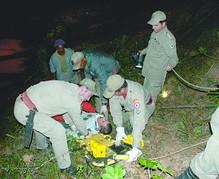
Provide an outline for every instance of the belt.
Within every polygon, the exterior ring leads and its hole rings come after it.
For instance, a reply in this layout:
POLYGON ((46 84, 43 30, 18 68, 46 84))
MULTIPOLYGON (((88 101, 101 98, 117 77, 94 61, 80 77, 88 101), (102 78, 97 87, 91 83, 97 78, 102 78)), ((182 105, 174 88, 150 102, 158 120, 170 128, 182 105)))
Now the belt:
POLYGON ((20 98, 29 109, 33 111, 37 111, 37 109, 35 105, 30 99, 28 96, 26 91, 21 94, 21 98, 20 98))

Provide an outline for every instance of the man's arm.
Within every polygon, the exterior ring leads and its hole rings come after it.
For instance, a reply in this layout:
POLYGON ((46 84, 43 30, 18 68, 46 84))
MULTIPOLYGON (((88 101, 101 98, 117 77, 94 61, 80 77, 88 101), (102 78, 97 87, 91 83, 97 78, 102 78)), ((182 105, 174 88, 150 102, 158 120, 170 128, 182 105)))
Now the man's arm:
POLYGON ((52 55, 49 62, 50 70, 50 71, 52 75, 52 80, 56 80, 56 68, 54 64, 54 60, 52 55))
POLYGON ((177 65, 179 60, 177 53, 176 45, 176 41, 174 36, 170 34, 167 34, 166 36, 166 40, 165 38, 163 46, 165 51, 165 52, 169 58, 169 64, 168 64, 169 66, 167 67, 167 71, 169 71, 177 65))
POLYGON ((116 96, 113 96, 113 97, 109 99, 110 111, 113 118, 113 120, 114 124, 118 127, 122 127, 123 125, 122 107, 118 100, 116 96))
POLYGON ((88 134, 87 128, 83 120, 81 115, 81 111, 80 106, 78 109, 74 108, 75 109, 70 109, 68 112, 68 114, 69 118, 65 118, 66 123, 70 124, 68 125, 71 126, 75 125, 75 126, 80 133, 85 136, 88 134))

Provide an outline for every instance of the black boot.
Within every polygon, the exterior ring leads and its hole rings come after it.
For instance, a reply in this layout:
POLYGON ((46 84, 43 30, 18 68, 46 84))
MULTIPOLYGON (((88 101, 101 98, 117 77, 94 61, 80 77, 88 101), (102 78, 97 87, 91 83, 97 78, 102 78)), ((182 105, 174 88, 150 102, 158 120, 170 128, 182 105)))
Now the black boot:
POLYGON ((70 175, 73 176, 77 173, 77 170, 75 166, 74 168, 71 164, 69 167, 64 169, 60 169, 60 171, 64 174, 70 175))
POLYGON ((197 179, 199 178, 195 175, 190 167, 188 167, 182 174, 177 177, 173 178, 176 179, 197 179))

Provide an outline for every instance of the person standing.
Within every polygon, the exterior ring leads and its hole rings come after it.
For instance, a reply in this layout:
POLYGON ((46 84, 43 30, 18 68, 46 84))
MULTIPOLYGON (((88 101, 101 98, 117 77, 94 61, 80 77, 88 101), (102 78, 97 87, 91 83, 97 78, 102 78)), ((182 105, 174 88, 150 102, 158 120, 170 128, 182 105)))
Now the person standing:
POLYGON ((71 62, 71 57, 74 52, 74 50, 70 48, 64 48, 65 44, 64 40, 60 39, 57 39, 54 43, 54 48, 57 50, 51 55, 49 63, 51 74, 52 72, 52 79, 55 80, 61 80, 71 82, 76 84, 79 83, 79 80, 77 76, 73 70, 73 65, 71 62))
POLYGON ((64 115, 65 123, 71 126, 75 126, 79 132, 85 136, 89 136, 89 133, 83 120, 81 114, 81 105, 82 101, 89 101, 92 96, 97 94, 95 87, 95 82, 89 79, 85 79, 80 82, 80 86, 75 84, 63 81, 56 80, 44 81, 29 87, 26 91, 19 95, 16 100, 14 106, 14 115, 17 121, 25 126, 25 132, 24 143, 26 148, 29 148, 31 143, 32 133, 34 130, 36 143, 36 148, 41 150, 46 149, 48 146, 46 139, 49 138, 59 167, 62 172, 73 175, 77 172, 76 167, 72 166, 69 153, 66 136, 65 129, 60 123, 51 117, 59 115, 64 115))
POLYGON ((143 78, 144 76, 144 81, 143 85, 151 94, 153 98, 154 102, 156 102, 157 97, 162 89, 166 76, 167 72, 172 70, 178 63, 179 60, 177 54, 176 44, 176 40, 174 36, 169 30, 167 27, 166 16, 163 11, 157 11, 153 13, 151 18, 148 22, 148 24, 152 25, 153 32, 152 33, 149 40, 148 45, 145 49, 139 51, 141 56, 145 54, 145 58, 143 63, 142 74, 143 78))
POLYGON ((107 119, 108 113, 108 111, 106 106, 107 104, 107 99, 104 98, 103 93, 106 87, 106 82, 108 78, 110 75, 118 73, 119 68, 119 64, 117 60, 111 55, 104 52, 102 52, 94 50, 84 50, 81 52, 75 52, 72 56, 71 58, 74 65, 73 69, 76 70, 82 70, 84 71, 84 75, 85 77, 90 79, 94 79, 97 85, 97 90, 100 97, 101 98, 95 98, 96 104, 96 111, 99 113, 103 113, 107 119))
POLYGON ((142 154, 141 149, 142 133, 145 128, 145 126, 148 122, 148 120, 153 113, 155 108, 154 102, 149 93, 142 85, 136 82, 125 79, 119 75, 111 75, 107 80, 106 84, 106 88, 103 95, 107 98, 109 98, 109 102, 111 114, 113 118, 113 122, 115 123, 117 132, 116 137, 115 145, 117 146, 121 145, 121 141, 123 138, 127 138, 123 125, 123 118, 129 119, 132 129, 133 142, 131 151, 126 152, 129 156, 128 162, 135 161, 142 154), (127 117, 124 116, 129 116, 127 117))
POLYGON ((199 153, 191 160, 190 165, 181 175, 175 178, 176 179, 216 179, 219 175, 219 106, 213 114, 210 123, 212 134, 208 140, 207 143, 205 150, 203 152, 199 153))

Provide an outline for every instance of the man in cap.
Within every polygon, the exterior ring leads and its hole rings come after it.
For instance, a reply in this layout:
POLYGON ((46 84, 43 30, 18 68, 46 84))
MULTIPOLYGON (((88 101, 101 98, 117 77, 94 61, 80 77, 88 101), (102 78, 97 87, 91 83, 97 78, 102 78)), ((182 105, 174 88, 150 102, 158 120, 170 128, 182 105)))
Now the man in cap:
POLYGON ((219 106, 213 114, 210 123, 212 134, 208 140, 205 150, 200 153, 199 153, 192 159, 189 167, 179 176, 174 179, 214 179, 218 178, 219 174, 219 106))
POLYGON ((71 162, 66 138, 65 128, 58 122, 51 117, 59 115, 64 115, 65 123, 71 126, 75 126, 84 136, 88 136, 89 133, 83 120, 81 114, 81 105, 82 101, 88 101, 93 95, 97 95, 96 86, 95 82, 89 79, 85 79, 81 81, 80 86, 75 84, 63 81, 55 80, 41 82, 28 88, 27 90, 18 96, 15 102, 14 109, 14 113, 16 120, 25 126, 25 133, 27 128, 30 127, 30 122, 34 129, 28 131, 28 135, 25 134, 25 146, 27 148, 29 148, 31 142, 32 132, 34 130, 36 143, 36 148, 41 150, 45 149, 49 146, 46 141, 47 137, 51 141, 54 153, 59 167, 61 171, 70 174, 74 175, 76 172, 76 167, 71 166, 71 162))
POLYGON ((94 79, 97 85, 97 90, 100 97, 95 99, 96 103, 96 109, 98 113, 103 113, 107 119, 108 113, 108 111, 106 105, 108 100, 103 97, 103 93, 106 87, 106 81, 109 76, 113 74, 118 73, 119 65, 118 61, 111 55, 104 52, 102 52, 94 50, 85 50, 81 52, 75 52, 72 56, 71 58, 74 65, 73 68, 75 70, 83 70, 84 72, 85 77, 90 79, 94 79))
POLYGON ((129 151, 127 153, 129 156, 128 162, 135 161, 141 154, 141 147, 142 133, 145 128, 145 126, 148 122, 148 120, 153 113, 155 106, 148 91, 140 84, 136 82, 125 79, 119 75, 113 75, 108 78, 106 84, 106 88, 104 92, 104 97, 109 98, 110 110, 111 114, 113 118, 113 122, 115 123, 117 132, 115 145, 118 146, 121 144, 121 140, 127 137, 124 130, 123 123, 123 118, 128 115, 130 123, 132 127, 133 142, 132 146, 133 148, 129 151))
POLYGON ((152 33, 149 40, 148 45, 145 49, 139 51, 141 55, 145 55, 145 57, 142 70, 142 75, 145 77, 143 86, 148 89, 148 90, 151 94, 153 97, 154 102, 155 102, 158 95, 162 89, 163 85, 164 82, 166 77, 167 71, 169 71, 177 65, 179 59, 178 59, 176 47, 176 40, 173 34, 168 30, 166 22, 166 15, 161 11, 157 11, 153 13, 151 18, 148 22, 148 24, 152 25, 153 32, 152 33))
POLYGON ((71 57, 74 52, 74 50, 70 48, 64 48, 65 44, 64 40, 60 39, 57 39, 54 43, 54 48, 57 50, 51 55, 49 63, 50 67, 50 70, 52 74, 52 79, 57 80, 61 80, 71 82, 76 84, 80 81, 79 80, 77 76, 73 70, 73 65, 71 62, 71 57))

